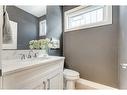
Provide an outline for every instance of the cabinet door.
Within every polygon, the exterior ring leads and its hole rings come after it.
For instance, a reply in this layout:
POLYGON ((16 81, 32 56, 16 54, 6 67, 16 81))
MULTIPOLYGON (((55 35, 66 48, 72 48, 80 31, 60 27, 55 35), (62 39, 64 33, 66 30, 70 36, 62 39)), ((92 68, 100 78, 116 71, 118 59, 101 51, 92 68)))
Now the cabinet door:
POLYGON ((42 90, 47 90, 48 88, 48 80, 46 79, 47 80, 43 80, 41 83, 37 84, 36 82, 36 86, 33 88, 31 89, 42 90))
POLYGON ((43 80, 42 83, 36 84, 36 86, 30 89, 40 90, 44 90, 45 89, 45 85, 43 80))
POLYGON ((57 75, 53 77, 48 80, 49 85, 49 89, 53 90, 51 89, 57 89, 55 90, 59 89, 63 89, 63 76, 60 72, 60 74, 57 74, 57 75))

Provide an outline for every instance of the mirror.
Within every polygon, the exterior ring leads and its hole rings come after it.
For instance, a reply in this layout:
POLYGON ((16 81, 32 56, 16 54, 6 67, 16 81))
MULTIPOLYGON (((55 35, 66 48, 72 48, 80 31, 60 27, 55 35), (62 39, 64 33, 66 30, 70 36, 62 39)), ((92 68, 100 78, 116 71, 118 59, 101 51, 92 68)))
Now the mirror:
MULTIPOLYGON (((51 39, 51 37, 55 41, 60 44, 60 39, 62 31, 62 24, 57 25, 57 23, 61 23, 60 21, 62 21, 61 17, 57 17, 58 15, 56 14, 55 20, 53 17, 55 14, 51 17, 52 12, 51 9, 57 10, 56 9, 56 7, 59 7, 59 11, 60 9, 61 8, 59 6, 48 6, 48 9, 47 6, 28 6, 20 5, 12 6, 8 5, 6 6, 6 10, 7 12, 9 17, 10 23, 12 34, 12 42, 10 43, 3 43, 2 49, 10 49, 25 50, 29 49, 29 42, 32 40, 37 40, 47 38, 47 37, 51 39), (55 29, 51 29, 55 27, 54 26, 53 24, 55 23, 54 21, 58 22, 56 23, 57 27, 55 29), (57 34, 55 34, 56 31, 57 34), (48 12, 48 17, 47 15, 48 12), (60 25, 60 28, 59 26, 60 25), (53 32, 54 31, 54 34, 53 32), (60 32, 57 32, 58 31, 60 32)), ((60 46, 61 45, 58 45, 58 49, 60 46)))

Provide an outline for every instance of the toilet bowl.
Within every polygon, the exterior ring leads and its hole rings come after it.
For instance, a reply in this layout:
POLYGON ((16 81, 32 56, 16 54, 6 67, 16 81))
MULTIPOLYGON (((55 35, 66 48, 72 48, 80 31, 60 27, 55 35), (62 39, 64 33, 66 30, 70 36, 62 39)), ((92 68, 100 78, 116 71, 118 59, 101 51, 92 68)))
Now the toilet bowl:
POLYGON ((65 69, 63 73, 65 81, 65 89, 75 89, 75 83, 78 78, 79 80, 79 72, 73 70, 67 69, 65 69))

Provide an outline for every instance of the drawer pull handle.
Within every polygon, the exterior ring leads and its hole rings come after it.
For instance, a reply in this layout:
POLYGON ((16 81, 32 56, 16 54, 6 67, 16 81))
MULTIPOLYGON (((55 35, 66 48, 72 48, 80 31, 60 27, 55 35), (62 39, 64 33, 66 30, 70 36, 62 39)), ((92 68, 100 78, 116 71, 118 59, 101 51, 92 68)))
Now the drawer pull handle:
POLYGON ((127 69, 127 64, 120 64, 122 68, 123 69, 127 69))
POLYGON ((43 81, 43 85, 45 90, 48 90, 49 88, 49 84, 48 80, 44 80, 46 81, 43 81))
POLYGON ((44 89, 46 89, 46 85, 45 81, 43 81, 43 85, 44 89))

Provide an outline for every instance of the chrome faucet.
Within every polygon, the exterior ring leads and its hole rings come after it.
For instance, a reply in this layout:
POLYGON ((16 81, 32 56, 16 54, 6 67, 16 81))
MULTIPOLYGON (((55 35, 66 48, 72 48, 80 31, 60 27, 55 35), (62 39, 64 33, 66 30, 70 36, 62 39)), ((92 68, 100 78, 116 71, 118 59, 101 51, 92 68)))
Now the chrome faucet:
POLYGON ((35 55, 33 57, 37 58, 35 57, 37 57, 39 53, 37 52, 33 54, 35 55))
POLYGON ((33 50, 30 50, 27 56, 27 58, 32 58, 32 57, 36 58, 38 54, 38 52, 34 52, 33 50))
POLYGON ((21 60, 25 59, 29 59, 33 57, 36 58, 38 56, 38 52, 35 53, 33 50, 31 50, 27 53, 29 54, 20 54, 21 56, 21 60))
POLYGON ((32 58, 32 56, 31 52, 34 53, 33 50, 30 50, 27 56, 27 58, 32 58))

